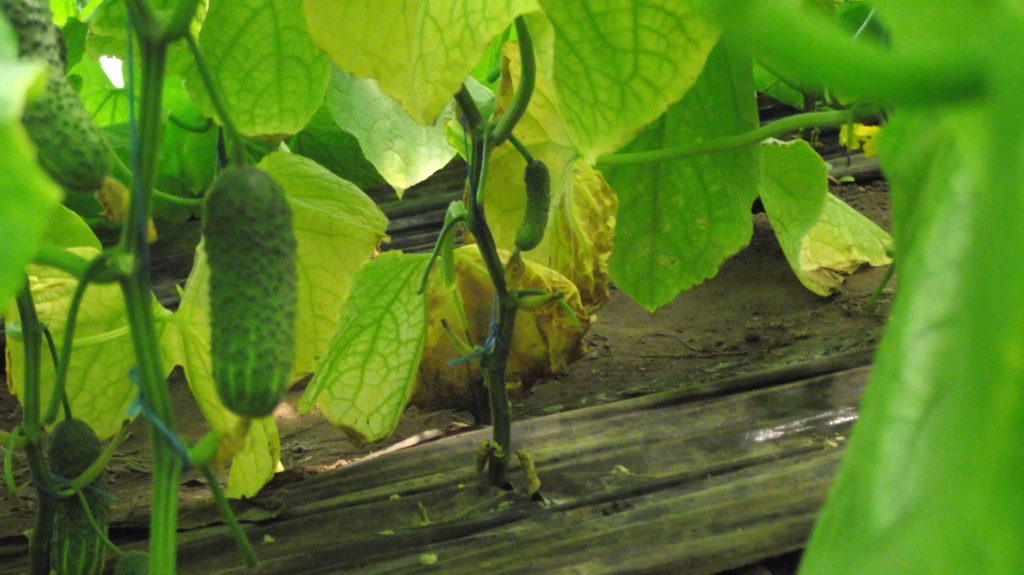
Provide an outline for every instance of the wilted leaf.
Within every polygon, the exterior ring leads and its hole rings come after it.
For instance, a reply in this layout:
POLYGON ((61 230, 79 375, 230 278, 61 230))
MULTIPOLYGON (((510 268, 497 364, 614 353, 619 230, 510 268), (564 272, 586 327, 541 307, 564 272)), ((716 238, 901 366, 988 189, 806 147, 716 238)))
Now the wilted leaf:
POLYGON ((876 266, 892 263, 888 253, 892 243, 890 235, 852 208, 828 192, 827 170, 824 161, 806 142, 800 140, 784 143, 776 140, 762 145, 761 196, 767 214, 789 264, 803 285, 818 295, 827 296, 839 290, 845 278, 865 263, 876 266))
MULTIPOLYGON (((423 359, 419 368, 419 383, 412 402, 433 408, 442 407, 466 408, 472 404, 473 392, 471 386, 478 385, 481 378, 476 359, 449 366, 450 361, 465 356, 465 350, 455 343, 441 323, 447 323, 452 333, 470 347, 482 346, 491 334, 493 288, 477 245, 459 247, 455 252, 455 262, 458 274, 455 289, 446 288, 438 273, 433 273, 428 284, 428 327, 423 359)), ((573 283, 555 271, 528 260, 519 280, 519 289, 535 289, 561 293, 565 301, 572 310, 571 314, 555 302, 535 309, 518 310, 512 342, 496 342, 495 345, 508 345, 510 350, 506 374, 507 382, 528 382, 542 376, 561 371, 571 361, 582 356, 582 337, 591 322, 573 283)), ((502 260, 507 263, 509 252, 501 251, 502 260)))

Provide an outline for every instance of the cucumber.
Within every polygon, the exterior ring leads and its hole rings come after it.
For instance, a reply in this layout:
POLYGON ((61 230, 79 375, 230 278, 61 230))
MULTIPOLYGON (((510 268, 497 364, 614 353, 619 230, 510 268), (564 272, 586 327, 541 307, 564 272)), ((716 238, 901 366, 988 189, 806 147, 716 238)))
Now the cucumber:
MULTIPOLYGON (((103 570, 105 562, 105 549, 103 539, 90 524, 85 511, 76 495, 58 500, 54 517, 50 555, 51 568, 61 575, 99 575, 103 570)), ((53 431, 48 452, 48 460, 52 472, 59 477, 70 480, 84 472, 101 453, 101 444, 93 430, 83 421, 74 419, 60 421, 53 431)), ((104 492, 107 486, 105 478, 102 474, 84 490, 84 495, 94 518, 105 537, 108 527, 108 500, 104 492)))
POLYGON ((114 155, 100 128, 95 124, 66 76, 65 49, 59 28, 54 24, 48 2, 44 0, 0 0, 0 10, 17 33, 19 59, 25 61, 42 61, 48 65, 48 77, 43 94, 27 103, 22 116, 22 122, 36 147, 40 164, 56 182, 66 189, 74 192, 91 193, 99 189, 111 170, 114 155))
POLYGON ((516 235, 515 242, 516 248, 522 251, 528 251, 537 247, 543 238, 547 224, 550 204, 550 175, 547 167, 542 161, 532 160, 527 165, 524 172, 524 180, 526 188, 527 197, 524 216, 516 235))
POLYGON ((252 167, 226 169, 213 183, 204 203, 203 226, 204 244, 210 270, 210 294, 213 377, 221 400, 235 414, 247 417, 269 416, 287 391, 292 369, 296 307, 296 245, 290 208, 280 187, 267 173, 252 167))

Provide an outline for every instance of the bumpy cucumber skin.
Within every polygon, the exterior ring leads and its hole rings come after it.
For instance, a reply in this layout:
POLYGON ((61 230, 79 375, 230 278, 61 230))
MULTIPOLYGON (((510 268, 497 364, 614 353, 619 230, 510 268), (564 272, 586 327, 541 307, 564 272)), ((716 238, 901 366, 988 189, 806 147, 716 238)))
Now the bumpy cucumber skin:
MULTIPOLYGON (((102 573, 105 563, 105 545, 89 523, 85 512, 76 496, 59 500, 54 518, 51 551, 51 568, 62 575, 98 575, 102 573)), ((50 443, 48 459, 52 472, 61 478, 72 479, 83 472, 101 453, 100 441, 91 428, 80 419, 62 420, 54 429, 50 443)), ((96 522, 106 534, 108 525, 108 501, 104 493, 107 487, 105 476, 101 475, 83 492, 96 522)))
POLYGON ((235 414, 247 417, 263 417, 271 414, 286 392, 292 369, 296 307, 296 245, 290 208, 280 187, 268 174, 256 168, 230 168, 219 176, 208 193, 204 207, 203 230, 210 273, 210 297, 213 375, 221 401, 235 414))
POLYGON ((48 65, 48 77, 44 93, 26 104, 22 120, 38 152, 40 163, 53 179, 66 189, 77 192, 90 193, 99 189, 104 179, 111 171, 113 155, 106 139, 85 108, 67 78, 64 46, 60 31, 53 22, 48 2, 44 0, 0 0, 0 9, 17 33, 19 44, 19 59, 27 61, 45 61, 48 65))
POLYGON ((550 176, 547 166, 541 161, 533 160, 527 164, 524 174, 524 181, 526 186, 527 198, 523 220, 517 232, 515 243, 518 250, 528 251, 537 247, 543 238, 547 224, 550 205, 550 176))

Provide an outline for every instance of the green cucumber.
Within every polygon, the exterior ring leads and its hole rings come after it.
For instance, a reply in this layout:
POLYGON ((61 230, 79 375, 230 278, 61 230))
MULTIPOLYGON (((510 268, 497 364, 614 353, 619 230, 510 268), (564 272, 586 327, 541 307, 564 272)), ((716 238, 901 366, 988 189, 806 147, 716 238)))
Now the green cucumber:
MULTIPOLYGON (((102 533, 102 537, 92 526, 79 498, 75 496, 64 498, 58 501, 54 517, 51 548, 50 552, 51 568, 61 575, 99 575, 103 570, 105 562, 105 545, 103 539, 107 533, 109 503, 105 491, 107 487, 105 477, 101 474, 83 492, 91 513, 102 533)), ((101 444, 95 433, 84 421, 74 419, 60 421, 53 431, 48 452, 48 459, 51 470, 56 476, 69 480, 73 479, 85 471, 102 452, 101 444)))
POLYGON ((526 166, 524 175, 527 197, 523 220, 517 232, 515 240, 516 248, 522 251, 528 251, 537 247, 543 238, 547 224, 550 205, 550 175, 547 167, 542 161, 532 160, 526 166))
POLYGON ((91 193, 99 189, 111 170, 114 155, 100 128, 95 124, 66 76, 65 49, 59 28, 54 24, 48 2, 44 0, 0 0, 0 9, 18 35, 19 60, 45 62, 49 68, 44 94, 27 102, 21 119, 37 150, 40 164, 56 182, 66 189, 75 192, 91 193))
POLYGON ((226 169, 214 182, 205 200, 203 222, 204 244, 210 270, 210 294, 213 377, 221 400, 235 414, 247 417, 263 417, 271 414, 288 389, 292 368, 296 306, 296 245, 290 209, 280 186, 267 174, 255 167, 226 169))

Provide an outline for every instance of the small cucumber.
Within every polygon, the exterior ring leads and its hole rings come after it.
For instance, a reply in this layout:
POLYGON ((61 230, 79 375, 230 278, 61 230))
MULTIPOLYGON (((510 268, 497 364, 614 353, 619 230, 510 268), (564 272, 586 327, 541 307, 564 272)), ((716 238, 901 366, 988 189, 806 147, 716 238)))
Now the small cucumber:
POLYGON ((527 196, 524 217, 516 235, 515 242, 516 248, 522 251, 528 251, 537 247, 543 238, 547 224, 550 205, 550 175, 547 167, 542 161, 534 160, 527 164, 524 175, 527 196))
POLYGON ((280 187, 268 174, 255 167, 226 169, 214 182, 206 198, 203 222, 204 243, 210 269, 210 296, 213 375, 220 398, 227 408, 240 416, 259 417, 270 415, 288 389, 292 365, 296 308, 296 245, 290 208, 280 187))
MULTIPOLYGON (((105 560, 105 547, 102 537, 94 530, 78 497, 72 496, 58 501, 54 519, 50 554, 51 568, 62 575, 100 575, 103 571, 105 560)), ((83 420, 69 419, 60 421, 53 431, 48 452, 48 459, 52 473, 69 481, 84 472, 101 453, 101 443, 92 429, 83 420)), ((85 499, 96 522, 105 536, 108 528, 108 511, 109 503, 105 494, 106 484, 105 476, 101 475, 84 490, 85 499)))

